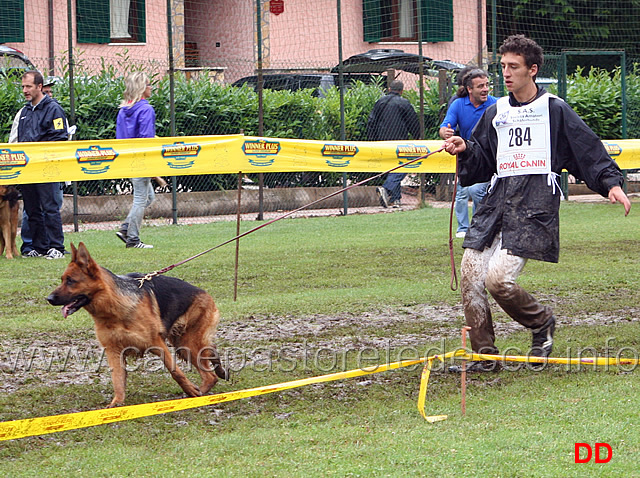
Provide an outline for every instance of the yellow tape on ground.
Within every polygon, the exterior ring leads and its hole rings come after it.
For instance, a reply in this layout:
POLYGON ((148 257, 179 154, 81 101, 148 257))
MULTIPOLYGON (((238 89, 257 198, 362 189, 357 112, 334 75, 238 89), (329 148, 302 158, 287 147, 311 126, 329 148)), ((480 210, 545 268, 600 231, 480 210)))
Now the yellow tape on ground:
POLYGON ((318 383, 333 381, 367 375, 401 368, 423 363, 426 359, 419 359, 402 361, 331 374, 249 389, 199 397, 179 399, 174 400, 83 412, 18 420, 0 423, 0 441, 8 440, 100 425, 156 415, 210 405, 271 393, 318 383))
POLYGON ((437 359, 443 362, 448 358, 467 353, 463 348, 447 353, 441 356, 439 355, 432 356, 427 358, 421 376, 421 380, 418 401, 418 409, 423 418, 431 423, 439 421, 445 420, 449 417, 445 415, 427 416, 425 412, 425 404, 427 387, 433 361, 437 359))
POLYGON ((462 348, 455 351, 418 359, 402 361, 314 377, 249 389, 199 397, 181 399, 113 408, 11 421, 0 423, 0 441, 15 439, 64 431, 135 419, 242 399, 282 391, 307 385, 357 377, 407 367, 421 363, 425 363, 422 373, 418 401, 418 408, 421 415, 431 423, 448 419, 446 415, 427 416, 425 412, 426 393, 433 361, 438 360, 443 362, 450 358, 465 360, 486 360, 516 362, 564 364, 590 364, 595 366, 614 365, 639 365, 640 359, 631 359, 600 357, 572 358, 550 357, 546 358, 523 356, 507 356, 469 353, 462 348))
POLYGON ((618 365, 636 365, 640 364, 640 359, 635 359, 600 357, 586 357, 574 358, 552 357, 516 356, 507 356, 501 355, 469 353, 463 349, 459 349, 442 355, 437 355, 426 358, 425 366, 422 373, 417 406, 420 413, 425 419, 431 423, 446 419, 447 415, 427 416, 425 412, 425 406, 427 387, 433 360, 437 359, 443 362, 449 358, 477 361, 483 360, 512 362, 535 363, 565 364, 570 365, 584 364, 597 366, 618 365))

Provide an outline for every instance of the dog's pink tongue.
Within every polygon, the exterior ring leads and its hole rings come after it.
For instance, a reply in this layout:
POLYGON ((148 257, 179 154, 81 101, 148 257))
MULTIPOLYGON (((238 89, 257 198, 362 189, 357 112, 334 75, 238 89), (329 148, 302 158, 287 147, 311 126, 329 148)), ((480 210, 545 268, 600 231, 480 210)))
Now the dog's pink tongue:
POLYGON ((65 305, 61 310, 61 311, 63 318, 67 318, 69 314, 69 305, 65 305))

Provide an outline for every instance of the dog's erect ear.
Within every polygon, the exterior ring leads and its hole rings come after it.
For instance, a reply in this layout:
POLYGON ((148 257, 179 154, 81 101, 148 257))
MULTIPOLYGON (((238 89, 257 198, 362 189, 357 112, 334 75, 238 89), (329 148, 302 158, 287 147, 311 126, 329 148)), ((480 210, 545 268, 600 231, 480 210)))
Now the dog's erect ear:
POLYGON ((86 247, 83 242, 80 242, 77 249, 72 245, 72 261, 83 270, 90 275, 94 277, 99 267, 90 255, 86 247))

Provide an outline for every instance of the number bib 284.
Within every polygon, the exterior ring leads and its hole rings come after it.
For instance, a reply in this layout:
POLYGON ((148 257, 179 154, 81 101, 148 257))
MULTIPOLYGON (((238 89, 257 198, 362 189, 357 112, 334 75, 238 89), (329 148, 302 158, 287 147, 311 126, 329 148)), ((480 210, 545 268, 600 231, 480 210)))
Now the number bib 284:
POLYGON ((498 141, 497 160, 497 173, 499 177, 534 174, 547 174, 551 172, 551 159, 549 109, 549 93, 543 95, 528 105, 516 107, 510 106, 508 97, 500 98, 497 103, 497 112, 492 124, 497 132, 498 141))

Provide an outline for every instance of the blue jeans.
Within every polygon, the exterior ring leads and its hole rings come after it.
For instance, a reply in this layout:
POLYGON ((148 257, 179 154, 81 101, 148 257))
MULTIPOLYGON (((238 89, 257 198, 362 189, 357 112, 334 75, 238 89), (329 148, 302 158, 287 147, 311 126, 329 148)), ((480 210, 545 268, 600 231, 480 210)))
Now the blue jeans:
POLYGON ((133 203, 131 208, 127 217, 120 227, 121 231, 127 231, 127 245, 133 245, 140 242, 139 233, 144 215, 144 210, 153 202, 155 195, 153 187, 150 178, 132 178, 131 180, 133 187, 133 203))
POLYGON ((477 206, 485 195, 489 182, 478 183, 468 187, 463 187, 457 184, 455 203, 455 212, 458 224, 457 232, 467 232, 469 227, 469 219, 468 202, 471 197, 473 203, 472 214, 474 214, 477 206))
POLYGON ((390 202, 396 202, 401 200, 401 183, 407 174, 408 173, 388 173, 387 177, 384 183, 383 182, 383 187, 388 191, 389 197, 390 202))

